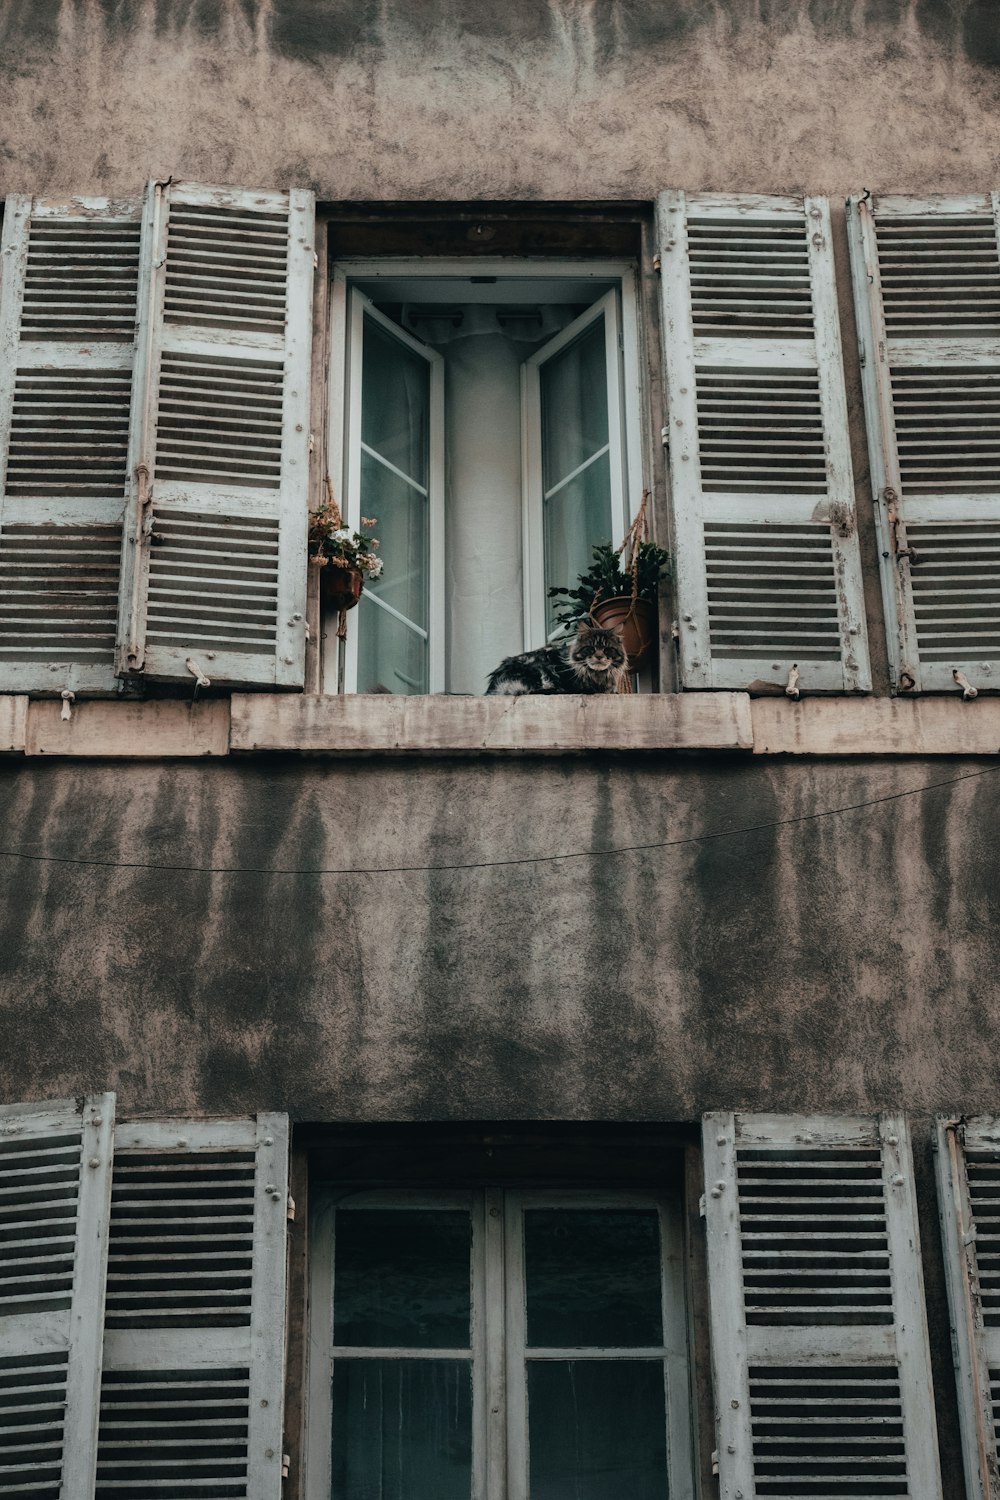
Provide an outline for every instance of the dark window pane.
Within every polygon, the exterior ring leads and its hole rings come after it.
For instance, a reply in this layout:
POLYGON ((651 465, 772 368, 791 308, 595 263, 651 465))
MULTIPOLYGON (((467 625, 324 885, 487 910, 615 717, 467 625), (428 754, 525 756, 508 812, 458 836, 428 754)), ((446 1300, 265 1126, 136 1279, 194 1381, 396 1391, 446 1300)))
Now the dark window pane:
POLYGON ((463 1360, 337 1360, 333 1378, 332 1472, 331 1500, 470 1500, 472 1448, 471 1423, 472 1397, 471 1364, 463 1360))
POLYGON ((470 1339, 470 1281, 471 1219, 465 1210, 341 1210, 336 1217, 335 1258, 334 1343, 347 1346, 427 1348, 469 1348, 470 1339))
POLYGON ((524 1231, 527 1302, 527 1340, 529 1347, 645 1347, 662 1345, 662 1314, 658 1215, 653 1210, 544 1210, 526 1210, 524 1231))
POLYGON ((602 1360, 528 1363, 530 1500, 665 1500, 667 1493, 664 1369, 660 1362, 602 1360))
POLYGON ((600 318, 568 346, 543 364, 540 371, 541 393, 543 487, 546 492, 609 442, 607 378, 604 321, 600 318))
POLYGON ((364 321, 362 405, 362 440, 409 477, 426 487, 428 480, 429 372, 427 362, 367 316, 364 321))

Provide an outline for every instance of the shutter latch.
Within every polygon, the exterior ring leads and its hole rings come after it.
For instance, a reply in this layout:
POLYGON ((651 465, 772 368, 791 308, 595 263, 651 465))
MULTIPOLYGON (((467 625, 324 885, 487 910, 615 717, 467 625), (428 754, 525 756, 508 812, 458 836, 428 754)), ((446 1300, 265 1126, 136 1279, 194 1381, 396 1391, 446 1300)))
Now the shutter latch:
POLYGON ((197 688, 207 688, 211 686, 211 680, 197 662, 191 657, 185 658, 185 666, 190 673, 197 679, 196 684, 197 688))
POLYGON ((974 687, 960 670, 954 669, 952 675, 955 682, 962 690, 963 700, 968 701, 974 699, 978 696, 978 689, 974 687))
POLYGON ((800 673, 797 665, 793 664, 789 671, 787 682, 785 688, 785 695, 792 699, 798 700, 800 696, 799 682, 800 678, 800 673))

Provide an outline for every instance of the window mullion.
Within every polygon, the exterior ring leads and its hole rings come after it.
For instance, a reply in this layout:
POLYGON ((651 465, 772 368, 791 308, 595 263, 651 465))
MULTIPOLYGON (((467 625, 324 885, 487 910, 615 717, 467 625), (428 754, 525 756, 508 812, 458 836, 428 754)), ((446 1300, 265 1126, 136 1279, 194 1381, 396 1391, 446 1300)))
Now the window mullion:
POLYGON ((505 1500, 507 1467, 504 1350, 505 1337, 504 1320, 504 1239, 503 1192, 492 1187, 483 1194, 483 1264, 481 1317, 477 1317, 474 1338, 476 1354, 476 1387, 482 1418, 475 1427, 482 1451, 482 1462, 477 1464, 478 1493, 486 1500, 505 1500))
MULTIPOLYGON (((527 1395, 527 1377, 525 1359, 526 1335, 526 1303, 523 1246, 523 1198, 521 1194, 507 1193, 504 1197, 504 1286, 506 1293, 505 1333, 506 1337, 507 1490, 503 1500, 528 1500, 527 1395)), ((490 1500, 501 1500, 491 1494, 490 1500)))

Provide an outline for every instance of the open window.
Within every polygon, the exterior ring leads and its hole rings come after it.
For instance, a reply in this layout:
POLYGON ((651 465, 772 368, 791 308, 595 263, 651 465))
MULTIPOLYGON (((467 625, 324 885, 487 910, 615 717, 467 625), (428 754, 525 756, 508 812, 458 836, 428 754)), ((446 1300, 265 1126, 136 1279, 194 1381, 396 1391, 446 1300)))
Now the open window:
POLYGON ((560 633, 548 591, 571 584, 589 565, 593 545, 619 541, 642 488, 635 292, 633 269, 625 263, 347 261, 334 270, 331 471, 348 526, 356 527, 363 517, 376 519, 384 572, 366 587, 342 657, 328 649, 326 687, 369 693, 482 692, 489 672, 506 655, 541 646, 560 633))

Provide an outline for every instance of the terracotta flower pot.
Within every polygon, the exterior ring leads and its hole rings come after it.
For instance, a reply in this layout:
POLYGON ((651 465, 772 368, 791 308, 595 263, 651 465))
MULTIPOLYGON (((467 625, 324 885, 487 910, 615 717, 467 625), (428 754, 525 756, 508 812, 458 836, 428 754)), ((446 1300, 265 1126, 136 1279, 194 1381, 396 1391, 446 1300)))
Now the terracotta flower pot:
POLYGON ((329 561, 320 570, 320 596, 322 604, 328 609, 340 611, 353 608, 359 601, 363 586, 363 575, 360 569, 340 567, 329 561))
POLYGON ((633 600, 629 594, 601 600, 591 609, 591 618, 599 625, 605 628, 622 627, 622 640, 632 670, 638 670, 649 661, 654 652, 658 637, 658 612, 654 602, 642 599, 633 600))

